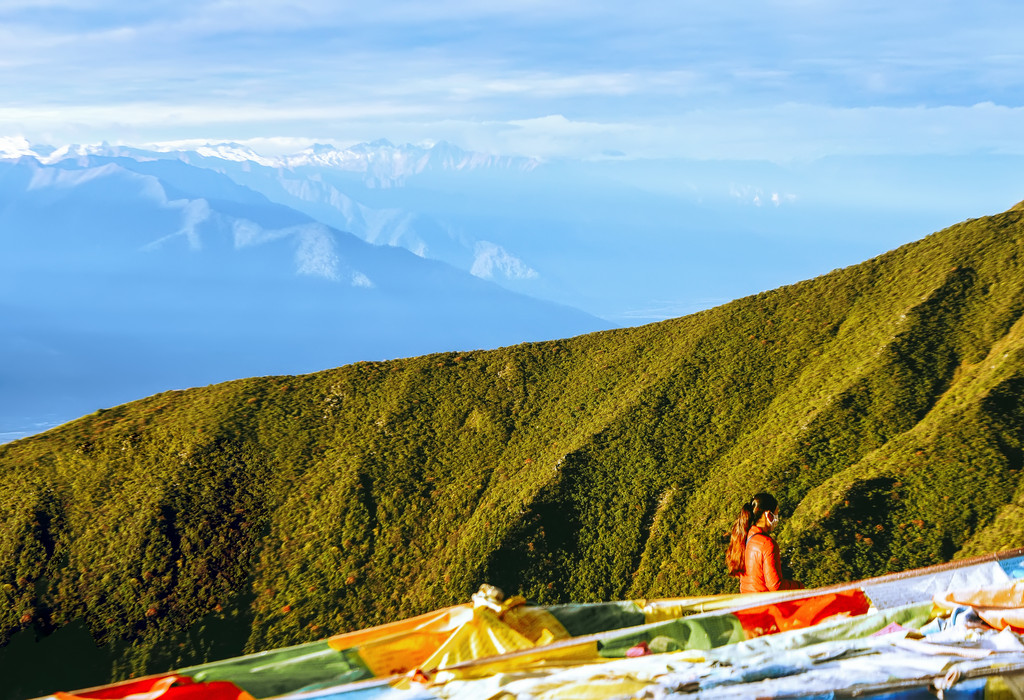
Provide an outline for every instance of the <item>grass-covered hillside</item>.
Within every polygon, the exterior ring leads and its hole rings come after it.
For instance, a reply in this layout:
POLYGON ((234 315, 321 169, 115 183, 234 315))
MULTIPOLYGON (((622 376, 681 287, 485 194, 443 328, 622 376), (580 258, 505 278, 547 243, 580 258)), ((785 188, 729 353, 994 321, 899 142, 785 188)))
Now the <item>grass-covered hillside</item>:
POLYGON ((78 650, 92 674, 121 676, 309 640, 463 601, 485 581, 540 602, 675 596, 737 590, 723 566, 724 537, 740 505, 761 489, 777 494, 785 518, 778 537, 796 579, 815 585, 885 573, 1022 544, 1024 528, 1024 207, 960 224, 860 265, 680 319, 553 342, 354 365, 306 376, 257 378, 157 396, 84 417, 45 434, 0 447, 0 642, 8 643, 7 662, 78 650))

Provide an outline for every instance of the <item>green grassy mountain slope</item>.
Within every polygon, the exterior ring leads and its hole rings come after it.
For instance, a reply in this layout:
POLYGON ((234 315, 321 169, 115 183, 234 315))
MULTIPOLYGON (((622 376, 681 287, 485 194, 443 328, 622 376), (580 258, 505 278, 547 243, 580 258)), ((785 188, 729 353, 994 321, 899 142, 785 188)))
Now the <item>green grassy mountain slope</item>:
POLYGON ((778 495, 785 520, 778 537, 795 576, 810 586, 863 577, 1021 544, 1024 539, 1024 255, 1024 209, 960 224, 854 267, 665 323, 496 350, 357 364, 306 376, 256 378, 157 396, 91 415, 0 450, 0 636, 9 657, 84 648, 89 636, 105 645, 96 667, 116 676, 166 669, 211 658, 304 641, 463 601, 485 580, 543 603, 735 591, 723 565, 724 538, 740 505, 761 489, 778 495), (50 632, 51 646, 23 641, 50 632))

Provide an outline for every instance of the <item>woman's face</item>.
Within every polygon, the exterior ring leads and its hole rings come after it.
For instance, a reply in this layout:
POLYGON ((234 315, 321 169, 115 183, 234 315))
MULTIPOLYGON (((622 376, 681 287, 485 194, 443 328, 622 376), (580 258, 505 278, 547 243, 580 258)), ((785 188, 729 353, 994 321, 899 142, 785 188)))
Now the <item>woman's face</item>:
POLYGON ((778 513, 777 509, 774 511, 766 511, 765 516, 765 521, 768 531, 774 530, 779 521, 778 513))

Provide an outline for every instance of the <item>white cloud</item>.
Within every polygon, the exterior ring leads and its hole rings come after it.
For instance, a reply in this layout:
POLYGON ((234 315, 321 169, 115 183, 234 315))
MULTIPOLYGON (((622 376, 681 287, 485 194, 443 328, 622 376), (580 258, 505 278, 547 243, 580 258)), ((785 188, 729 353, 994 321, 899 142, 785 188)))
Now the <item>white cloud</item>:
POLYGON ((657 1, 640 5, 451 0, 366 3, 296 0, 117 3, 110 0, 0 0, 0 133, 22 134, 31 140, 108 140, 115 143, 178 140, 262 140, 263 153, 318 139, 348 144, 382 137, 413 142, 443 138, 481 151, 551 157, 591 157, 617 150, 629 157, 760 158, 782 160, 840 153, 1024 152, 1021 105, 1024 5, 996 0, 968 7, 951 2, 847 3, 788 0, 685 7, 657 1))
POLYGON ((440 138, 480 152, 547 158, 601 158, 603 153, 618 152, 627 158, 677 158, 791 161, 815 159, 831 155, 953 155, 979 153, 1024 154, 1024 108, 986 102, 968 106, 926 107, 835 107, 793 103, 755 109, 693 109, 672 116, 625 120, 570 119, 558 113, 529 119, 497 120, 433 119, 431 115, 411 116, 416 107, 410 104, 397 108, 365 104, 354 107, 321 105, 308 110, 253 106, 240 115, 237 106, 192 104, 169 108, 156 103, 35 109, 0 107, 0 133, 16 133, 38 143, 44 135, 80 136, 81 123, 121 144, 153 142, 144 136, 162 134, 170 114, 182 134, 199 132, 197 136, 170 142, 195 145, 212 141, 234 140, 257 150, 291 151, 314 142, 350 143, 373 140, 385 135, 397 142, 419 142, 440 138), (308 133, 322 136, 255 136, 259 133, 308 133), (342 125, 335 134, 325 133, 326 123, 342 125))
POLYGON ((816 159, 830 155, 904 155, 989 153, 1024 154, 1024 107, 1011 107, 982 102, 973 106, 841 108, 802 104, 791 104, 755 109, 695 110, 679 114, 671 120, 658 119, 645 122, 610 122, 574 121, 558 115, 494 125, 489 134, 477 133, 478 138, 495 146, 496 150, 540 157, 595 157, 603 150, 615 150, 634 158, 680 157, 684 158, 791 161, 816 159))
MULTIPOLYGON (((321 104, 309 107, 250 104, 242 111, 236 103, 214 102, 170 105, 159 102, 123 102, 119 103, 29 107, 0 107, 0 126, 10 128, 17 124, 33 124, 34 129, 59 127, 69 123, 86 123, 100 129, 152 127, 162 122, 173 121, 186 126, 243 125, 247 123, 308 123, 366 119, 397 119, 414 113, 415 107, 396 104, 321 104)), ((196 142, 204 139, 192 138, 196 142)))
POLYGON ((488 241, 480 241, 475 244, 474 261, 470 271, 473 275, 485 279, 493 279, 496 274, 511 280, 532 279, 538 277, 537 272, 528 266, 521 260, 510 254, 500 246, 488 241))
POLYGON ((443 73, 424 79, 419 77, 382 87, 389 94, 433 94, 440 97, 449 96, 461 101, 485 99, 492 97, 513 97, 526 101, 538 101, 542 99, 556 97, 560 99, 597 96, 623 97, 656 87, 663 89, 678 82, 664 74, 640 75, 627 72, 615 72, 595 73, 591 72, 560 74, 537 71, 518 71, 499 75, 484 73, 443 73))
POLYGON ((23 156, 33 156, 34 152, 32 151, 30 142, 22 136, 0 136, 0 158, 17 158, 23 156))

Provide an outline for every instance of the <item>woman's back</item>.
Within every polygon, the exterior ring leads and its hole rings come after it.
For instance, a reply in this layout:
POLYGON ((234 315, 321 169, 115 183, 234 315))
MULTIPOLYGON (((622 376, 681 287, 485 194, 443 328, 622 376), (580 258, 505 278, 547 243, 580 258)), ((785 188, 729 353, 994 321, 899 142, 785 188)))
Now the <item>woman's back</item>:
POLYGON ((802 587, 799 583, 783 579, 781 573, 781 557, 778 547, 769 534, 778 522, 778 503, 772 495, 763 492, 758 494, 748 503, 744 504, 733 527, 726 556, 726 564, 730 574, 740 578, 740 593, 749 593, 794 589, 802 587))
POLYGON ((745 571, 740 577, 740 593, 746 593, 772 591, 782 589, 781 568, 781 559, 777 545, 771 537, 759 527, 755 526, 749 530, 744 556, 745 571))

